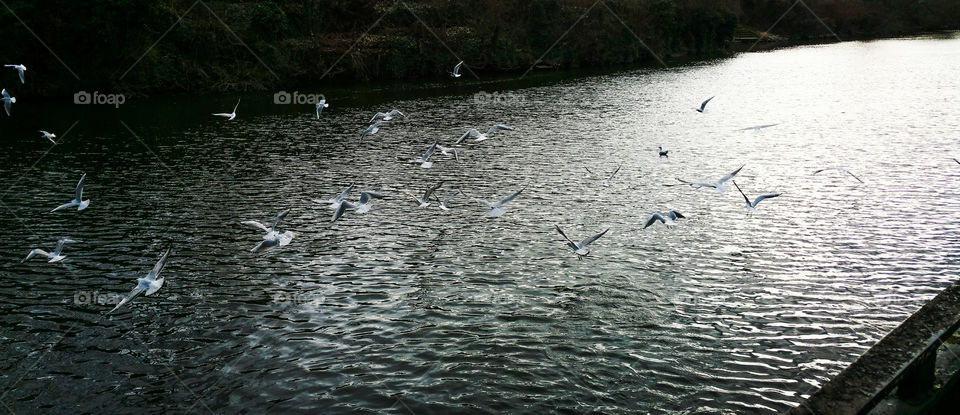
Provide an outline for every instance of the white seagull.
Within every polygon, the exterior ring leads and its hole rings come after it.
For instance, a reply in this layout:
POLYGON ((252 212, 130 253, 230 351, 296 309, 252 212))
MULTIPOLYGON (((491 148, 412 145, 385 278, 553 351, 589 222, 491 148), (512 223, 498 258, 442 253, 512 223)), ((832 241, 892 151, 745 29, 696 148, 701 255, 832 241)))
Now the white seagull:
POLYGON ((599 233, 587 238, 580 242, 576 242, 570 239, 561 229, 558 225, 555 225, 556 229, 564 238, 567 242, 567 246, 571 248, 578 256, 578 260, 582 260, 582 257, 588 255, 590 252, 588 246, 609 231, 609 228, 599 233))
POLYGON ((6 89, 2 89, 0 93, 2 96, 3 105, 7 115, 10 116, 11 114, 11 105, 17 101, 15 97, 10 96, 6 89))
POLYGON ((239 105, 240 101, 240 99, 238 99, 238 101, 235 107, 231 113, 214 113, 211 115, 228 118, 226 119, 229 121, 234 119, 237 115, 236 111, 239 105))
POLYGON ((150 272, 144 277, 137 279, 137 286, 110 311, 106 314, 111 314, 124 305, 142 293, 146 296, 150 296, 159 290, 162 286, 164 282, 164 278, 159 276, 165 265, 172 248, 167 248, 150 272))
POLYGON ((56 139, 56 135, 52 133, 43 130, 39 130, 39 131, 42 135, 42 137, 47 139, 53 143, 56 144, 55 137, 56 139))
POLYGON ((715 189, 718 193, 722 193, 729 189, 724 183, 737 175, 741 171, 744 166, 742 166, 729 174, 720 179, 715 182, 709 183, 700 183, 690 182, 677 178, 677 180, 684 184, 689 185, 694 188, 697 189, 704 187, 710 187, 715 189))
POLYGON ((702 102, 701 106, 698 108, 694 108, 697 112, 702 113, 706 112, 705 111, 705 109, 706 105, 715 97, 711 97, 706 100, 702 102))
POLYGON ((65 204, 59 206, 50 211, 51 213, 59 210, 66 209, 71 207, 76 206, 78 211, 82 211, 88 207, 90 203, 90 200, 82 200, 83 186, 85 178, 85 172, 79 181, 75 190, 75 196, 73 200, 65 204))
POLYGON ((244 225, 250 226, 264 231, 263 240, 250 251, 256 252, 277 246, 284 246, 290 243, 294 236, 293 232, 288 231, 282 233, 277 231, 277 224, 289 213, 289 209, 281 212, 276 216, 272 224, 269 228, 257 221, 252 220, 241 222, 244 225))
POLYGON ((749 212, 754 212, 758 204, 762 201, 766 199, 773 198, 780 196, 780 193, 771 193, 765 194, 758 196, 755 200, 751 202, 749 198, 744 194, 734 180, 733 183, 741 194, 745 200, 746 206, 749 212))
POLYGON ((338 220, 347 210, 352 210, 360 214, 368 212, 372 207, 373 199, 381 199, 384 197, 378 193, 363 191, 357 203, 353 203, 345 200, 338 205, 331 222, 338 220))
POLYGON ((660 158, 664 157, 668 157, 669 150, 663 150, 662 146, 659 146, 658 148, 659 156, 660 158))
POLYGON ((320 119, 320 116, 323 109, 329 107, 329 105, 326 101, 325 99, 321 99, 316 105, 316 115, 317 119, 320 119))
POLYGON ((500 124, 497 124, 490 127, 486 133, 481 133, 475 129, 470 129, 456 141, 456 144, 459 144, 467 138, 474 138, 474 141, 483 141, 488 139, 490 134, 497 131, 512 131, 515 129, 512 127, 500 124))
POLYGON ((410 162, 414 164, 419 164, 421 168, 430 168, 433 166, 433 162, 428 161, 429 159, 434 153, 436 151, 438 142, 433 143, 421 157, 420 159, 415 159, 410 162))
POLYGON ((420 208, 424 208, 430 205, 430 198, 431 194, 442 186, 443 181, 441 181, 433 187, 427 188, 423 196, 417 196, 405 190, 403 192, 414 199, 418 203, 420 208))
POLYGON ((369 122, 372 123, 379 119, 383 121, 391 121, 394 117, 399 116, 405 118, 405 114, 398 110, 394 109, 387 113, 379 112, 374 115, 369 122))
POLYGON ((658 221, 663 224, 667 226, 672 226, 676 225, 677 219, 686 217, 676 211, 672 210, 668 212, 666 217, 662 216, 661 214, 657 213, 652 214, 648 219, 645 224, 644 229, 654 224, 658 221))
POLYGON ((360 140, 362 143, 363 138, 368 135, 376 134, 379 130, 383 123, 381 122, 377 122, 371 125, 361 133, 360 140))
POLYGON ((503 205, 513 200, 524 191, 526 187, 497 202, 491 202, 484 200, 478 199, 474 199, 478 202, 490 209, 486 214, 492 217, 498 217, 504 214, 505 212, 503 205))
MULTIPOLYGON (((609 177, 605 178, 602 182, 602 186, 606 187, 610 186, 612 180, 617 173, 618 173, 622 166, 622 163, 620 163, 617 168, 609 177)), ((586 171, 593 175, 598 176, 600 176, 594 173, 588 168, 584 167, 586 171)))
POLYGON ((454 68, 452 72, 450 72, 450 76, 453 78, 457 78, 461 77, 461 74, 459 73, 461 66, 465 63, 461 60, 454 68))
POLYGON ((437 150, 439 150, 440 151, 442 155, 448 156, 452 154, 457 162, 460 162, 459 156, 457 151, 455 148, 449 147, 445 147, 441 145, 437 145, 437 150))
POLYGON ((43 256, 47 258, 49 263, 56 263, 64 260, 66 256, 61 254, 63 246, 68 243, 75 243, 77 241, 66 238, 59 240, 55 249, 52 254, 40 249, 34 249, 29 252, 25 259, 21 260, 21 264, 37 255, 43 256))
POLYGON ((21 64, 17 65, 13 64, 7 64, 3 66, 7 67, 14 68, 18 73, 22 84, 26 83, 25 82, 24 72, 27 70, 26 66, 21 64))
POLYGON ((832 170, 847 174, 851 176, 859 182, 864 183, 862 180, 852 173, 845 169, 836 167, 830 167, 832 168, 827 168, 819 169, 813 172, 814 176, 815 175, 824 171, 828 171, 832 170))
POLYGON ((352 184, 342 190, 338 195, 330 199, 326 200, 320 200, 314 199, 313 202, 320 204, 328 204, 330 209, 336 209, 339 205, 349 194, 354 188, 354 184, 352 184))

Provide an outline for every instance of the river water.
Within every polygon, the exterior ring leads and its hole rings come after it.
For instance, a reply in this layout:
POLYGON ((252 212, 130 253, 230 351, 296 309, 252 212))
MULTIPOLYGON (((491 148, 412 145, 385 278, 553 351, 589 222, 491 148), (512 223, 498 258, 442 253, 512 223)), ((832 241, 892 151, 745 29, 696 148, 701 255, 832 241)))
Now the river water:
POLYGON ((128 99, 123 108, 18 102, 4 124, 9 136, 0 160, 5 237, 0 242, 0 403, 14 413, 553 413, 775 413, 797 404, 956 278, 960 269, 960 164, 960 64, 960 38, 947 36, 797 47, 677 67, 575 77, 524 84, 485 82, 439 89, 346 87, 324 92, 331 105, 317 121, 310 105, 273 105, 269 94, 245 96, 231 123, 207 114, 231 109, 237 97, 128 99), (443 179, 442 196, 461 190, 473 198, 498 199, 527 186, 499 219, 463 195, 451 202, 452 210, 420 209, 400 191, 420 191, 443 179), (449 145, 469 128, 485 129, 496 122, 517 127, 483 142, 459 145, 461 163, 440 155, 430 170, 408 163, 436 140, 449 145), (313 200, 330 198, 349 183, 385 194, 366 215, 351 213, 331 224, 331 210, 313 200), (174 245, 161 291, 137 298, 113 315, 104 315, 151 267, 167 244, 174 245), (736 181, 749 196, 780 192, 749 215, 738 192, 663 186, 685 180, 715 180, 744 164, 736 181), (244 220, 268 221, 283 208, 292 210, 279 227, 297 233, 290 245, 259 253, 248 252, 260 239, 259 231, 239 225, 244 220), (77 239, 60 264, 21 260, 31 248, 52 249, 61 236, 77 239), (357 141, 371 114, 393 108, 408 114, 362 142, 357 141), (582 261, 565 246, 554 225, 578 240, 609 227, 582 261), (84 171, 89 209, 47 213, 67 200, 84 171), (674 209, 686 216, 676 227, 642 227, 649 214, 674 209), (34 131, 56 128, 64 142, 53 148, 34 131), (584 171, 609 173, 624 164, 608 188, 584 171), (815 169, 844 166, 866 183, 833 171, 812 175, 815 169), (704 115, 691 109, 715 94, 704 115), (739 129, 764 124, 779 124, 758 132, 739 129), (658 158, 657 146, 670 150, 670 158, 658 158))

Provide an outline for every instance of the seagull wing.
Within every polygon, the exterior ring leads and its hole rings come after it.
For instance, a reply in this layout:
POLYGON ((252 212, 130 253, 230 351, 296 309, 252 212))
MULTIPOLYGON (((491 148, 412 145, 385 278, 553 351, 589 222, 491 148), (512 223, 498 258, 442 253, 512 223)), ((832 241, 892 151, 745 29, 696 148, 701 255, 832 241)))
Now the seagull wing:
POLYGON ((437 144, 439 142, 435 142, 434 144, 430 146, 426 152, 422 157, 421 162, 425 162, 433 155, 436 150, 437 144))
POLYGON ((852 173, 848 171, 845 170, 845 172, 857 180, 858 182, 863 183, 865 183, 861 179, 852 173))
POLYGON ((84 184, 85 177, 85 173, 84 173, 79 181, 75 190, 75 198, 77 202, 82 201, 83 184, 84 184))
POLYGON ((494 204, 493 205, 494 208, 499 207, 513 200, 524 191, 526 187, 525 187, 513 194, 505 198, 494 204))
POLYGON ((587 246, 595 241, 601 237, 610 230, 609 229, 609 228, 599 233, 585 239, 581 242, 581 246, 587 246))
POLYGON ((778 193, 772 193, 770 194, 764 194, 759 196, 753 201, 752 206, 756 207, 758 203, 766 199, 778 197, 781 195, 778 193))
POLYGON ((597 176, 597 175, 588 168, 586 167, 583 168, 588 172, 588 173, 592 175, 597 176))
POLYGON ((239 97, 238 100, 238 101, 233 110, 233 113, 236 113, 236 111, 239 105, 240 101, 239 97))
POLYGON ((338 205, 331 220, 333 222, 337 221, 351 206, 350 202, 345 201, 341 201, 338 205))
POLYGON ((20 67, 18 67, 17 70, 22 84, 26 83, 25 82, 25 78, 24 69, 20 67))
POLYGON ((470 129, 456 141, 456 144, 459 144, 464 140, 469 137, 472 138, 479 137, 480 135, 479 131, 475 129, 470 129))
POLYGON ((570 239, 562 230, 558 225, 554 225, 559 234, 561 234, 566 241, 567 241, 569 246, 570 246, 574 249, 578 249, 578 247, 577 243, 570 239))
POLYGON ((718 180, 717 184, 721 184, 731 179, 737 175, 742 169, 745 165, 742 165, 742 166, 726 176, 725 176, 719 180, 718 180))
POLYGON ((706 105, 715 97, 710 97, 701 104, 700 108, 701 112, 705 109, 706 105))
POLYGON ((608 180, 612 179, 619 171, 621 169, 622 165, 622 162, 613 173, 609 176, 608 180))
POLYGON ((755 204, 751 202, 747 196, 742 191, 736 183, 734 180, 733 183, 742 196, 745 200, 748 205, 755 207, 755 204))
MULTIPOLYGON (((146 278, 152 280, 157 280, 157 278, 165 266, 170 253, 172 249, 171 247, 168 247, 161 256, 158 261, 154 266, 146 278)), ((144 295, 150 295, 156 290, 150 290, 144 295)))
POLYGON ((263 232, 268 232, 271 230, 261 223, 260 222, 251 220, 252 221, 247 221, 241 222, 241 224, 259 229, 265 231, 263 232))
POLYGON ((376 120, 387 116, 387 114, 380 112, 378 112, 371 118, 369 122, 372 123, 376 120))
POLYGON ((465 62, 461 61, 454 67, 453 73, 458 74, 461 68, 464 63, 465 62))
POLYGON ((22 263, 32 258, 37 255, 41 255, 46 257, 49 258, 54 256, 41 249, 32 249, 28 254, 21 262, 22 263))
POLYGON ((654 224, 655 222, 660 221, 661 223, 665 223, 666 222, 664 218, 658 213, 653 213, 646 222, 644 228, 645 229, 650 226, 654 224))
POLYGON ((270 226, 270 230, 275 230, 275 229, 279 222, 283 220, 290 210, 288 209, 279 213, 275 218, 271 227, 270 226))
POLYGON ((512 131, 515 129, 512 127, 500 124, 496 124, 496 125, 491 126, 489 130, 488 129, 487 134, 489 134, 496 131, 504 130, 508 131, 512 131))
POLYGON ((443 181, 439 181, 436 185, 432 187, 427 189, 424 194, 422 200, 427 201, 429 200, 431 194, 438 189, 443 185, 443 181))
POLYGON ((111 314, 124 305, 145 291, 145 289, 139 285, 135 288, 124 298, 110 311, 106 314, 111 314))

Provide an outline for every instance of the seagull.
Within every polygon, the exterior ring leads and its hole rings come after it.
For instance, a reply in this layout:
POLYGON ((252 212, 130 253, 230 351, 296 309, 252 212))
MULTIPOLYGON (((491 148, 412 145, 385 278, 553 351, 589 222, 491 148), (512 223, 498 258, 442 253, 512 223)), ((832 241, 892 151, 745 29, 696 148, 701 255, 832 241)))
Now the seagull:
POLYGON ((704 113, 706 105, 715 97, 711 97, 706 100, 702 102, 701 106, 698 108, 694 108, 697 112, 702 113, 704 113))
POLYGON ((360 140, 362 143, 363 138, 368 135, 376 134, 379 130, 383 123, 381 122, 376 122, 368 127, 368 128, 361 133, 360 140))
POLYGON ((464 62, 460 61, 454 68, 452 72, 450 72, 451 77, 456 78, 462 77, 461 76, 460 72, 459 74, 460 69, 464 62))
POLYGON ((74 243, 78 241, 65 238, 58 241, 56 249, 51 254, 41 249, 34 249, 29 252, 25 259, 21 260, 21 264, 37 255, 40 255, 48 258, 48 263, 56 263, 64 260, 66 256, 61 254, 63 246, 68 243, 74 243))
POLYGON ((458 192, 452 194, 441 200, 439 197, 435 196, 434 197, 437 201, 440 209, 445 211, 450 210, 448 203, 457 196, 457 194, 462 192, 458 192))
POLYGON ((665 157, 669 157, 668 154, 669 150, 666 150, 666 151, 662 149, 662 146, 657 147, 659 148, 658 153, 659 151, 659 156, 660 158, 665 157))
POLYGON ((457 162, 461 162, 460 161, 458 153, 455 148, 449 147, 445 147, 441 145, 437 145, 437 150, 439 150, 440 151, 442 155, 444 155, 448 156, 452 154, 455 158, 457 162))
POLYGON ((241 222, 244 225, 250 226, 264 231, 263 240, 250 251, 256 252, 277 246, 284 246, 290 243, 294 236, 293 232, 288 231, 281 233, 276 230, 277 224, 289 213, 289 209, 281 212, 276 216, 272 224, 269 228, 257 221, 252 220, 241 222))
POLYGON ((339 203, 332 219, 331 222, 338 220, 347 210, 353 210, 357 213, 362 214, 368 212, 372 207, 373 199, 380 199, 384 197, 378 193, 368 192, 361 192, 360 200, 356 203, 353 203, 345 200, 339 203))
POLYGON ((238 101, 233 110, 233 112, 229 113, 214 113, 211 115, 223 117, 227 118, 228 121, 232 120, 237 116, 236 111, 239 105, 240 101, 240 99, 238 99, 238 101))
POLYGON ((558 225, 555 225, 557 231, 567 240, 567 246, 571 248, 578 256, 578 260, 582 260, 582 257, 588 255, 590 252, 588 245, 592 243, 609 231, 609 228, 599 233, 587 238, 580 242, 576 242, 570 239, 561 229, 558 225))
POLYGON ((441 181, 433 187, 427 189, 422 197, 414 195, 411 193, 405 190, 403 192, 414 199, 418 203, 420 208, 424 208, 430 205, 430 198, 431 194, 442 186, 443 181, 441 181))
MULTIPOLYGON (((605 187, 606 187, 610 186, 611 182, 614 177, 619 171, 622 166, 622 162, 621 164, 619 164, 616 170, 607 178, 603 180, 601 184, 605 187)), ((588 168, 584 167, 586 171, 593 175, 598 176, 600 176, 594 173, 588 168)))
POLYGON ((76 206, 78 211, 82 211, 88 207, 90 203, 90 200, 82 200, 83 187, 85 176, 85 172, 79 181, 75 190, 75 198, 71 201, 65 204, 59 206, 53 209, 50 213, 60 210, 76 206))
POLYGON ((13 68, 18 72, 22 85, 23 84, 25 83, 24 73, 27 69, 25 65, 19 64, 20 65, 11 64, 7 64, 3 66, 13 68))
POLYGON ((314 202, 321 204, 329 204, 330 209, 336 209, 343 200, 347 197, 354 187, 354 184, 352 184, 342 190, 338 195, 330 199, 326 200, 318 200, 314 199, 314 202))
POLYGON ((2 92, 0 92, 2 95, 2 100, 4 104, 4 109, 9 117, 11 113, 11 105, 16 102, 16 97, 10 96, 6 89, 2 89, 2 92))
POLYGON ((487 213, 488 216, 494 217, 498 217, 504 214, 505 210, 502 206, 514 199, 524 191, 526 187, 525 187, 520 190, 505 198, 495 203, 478 199, 474 199, 478 202, 484 205, 490 209, 487 213))
POLYGON ((666 217, 665 217, 658 213, 655 213, 651 215, 645 224, 644 229, 652 225, 658 221, 667 226, 672 226, 676 225, 676 220, 680 218, 685 218, 683 215, 676 211, 672 210, 668 212, 666 217))
POLYGON ((381 119, 384 121, 391 121, 394 117, 399 116, 405 118, 405 114, 404 114, 398 110, 394 109, 387 113, 379 112, 374 115, 369 122, 372 123, 376 120, 381 119))
POLYGON ((772 198, 780 196, 780 193, 773 193, 765 194, 758 196, 752 203, 749 199, 742 191, 734 180, 733 182, 737 189, 745 199, 747 209, 751 212, 755 211, 758 204, 765 199, 772 198))
POLYGON ((490 127, 486 133, 481 134, 478 130, 474 129, 470 129, 462 136, 456 141, 456 144, 459 144, 468 137, 476 139, 473 141, 483 141, 489 138, 488 135, 494 132, 503 130, 508 131, 512 131, 515 129, 512 127, 500 124, 497 124, 490 127))
POLYGON ((434 163, 427 160, 433 155, 436 150, 438 142, 436 142, 430 146, 426 152, 424 153, 420 159, 416 159, 411 161, 411 163, 416 164, 420 164, 420 168, 431 168, 434 163))
POLYGON ((761 125, 745 128, 737 130, 735 131, 746 131, 753 130, 757 132, 759 132, 763 129, 779 125, 781 123, 774 123, 776 124, 771 124, 761 125))
POLYGON ((327 104, 325 99, 321 99, 316 105, 316 116, 319 120, 322 110, 325 108, 329 107, 329 104, 327 104))
POLYGON ((142 293, 146 296, 150 296, 159 290, 162 286, 164 282, 164 278, 158 276, 165 266, 166 262, 171 251, 171 248, 167 248, 150 272, 144 277, 137 279, 137 286, 110 311, 106 314, 111 314, 124 305, 142 293))
POLYGON ((53 139, 57 136, 54 134, 43 130, 39 130, 43 137, 47 139, 56 145, 56 141, 53 139))
POLYGON ((729 189, 729 186, 724 185, 725 182, 733 178, 741 171, 744 166, 742 166, 731 173, 715 182, 711 183, 697 183, 685 181, 681 179, 677 178, 677 180, 684 184, 689 185, 694 188, 697 189, 704 187, 711 187, 715 189, 718 193, 722 193, 729 189))
POLYGON ((832 167, 830 168, 825 168, 814 171, 813 174, 815 175, 824 171, 833 170, 843 173, 848 174, 854 178, 860 183, 864 183, 862 180, 852 173, 847 170, 842 168, 832 167))

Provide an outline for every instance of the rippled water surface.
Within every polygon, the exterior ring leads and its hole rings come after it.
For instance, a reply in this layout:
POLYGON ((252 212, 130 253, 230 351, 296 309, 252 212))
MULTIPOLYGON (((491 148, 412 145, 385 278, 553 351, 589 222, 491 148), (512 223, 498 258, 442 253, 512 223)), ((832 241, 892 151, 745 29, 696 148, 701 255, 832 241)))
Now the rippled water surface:
POLYGON ((37 113, 1 120, 22 138, 5 140, 2 159, 4 236, 0 245, 0 402, 13 412, 298 413, 396 412, 401 413, 770 413, 787 409, 821 385, 953 280, 960 270, 960 165, 949 159, 960 155, 960 38, 887 40, 792 48, 664 70, 644 70, 505 89, 491 83, 437 93, 392 91, 377 99, 327 93, 332 104, 317 121, 308 106, 274 106, 269 95, 244 97, 237 120, 228 123, 206 115, 232 108, 235 96, 199 102, 132 103, 120 111, 64 108, 46 125, 37 113), (486 218, 483 209, 462 195, 448 211, 417 208, 400 190, 419 191, 441 179, 441 196, 461 189, 473 198, 496 199, 527 186, 501 218, 486 218), (461 144, 461 164, 440 156, 431 170, 408 164, 436 140, 449 144, 470 127, 485 129, 496 122, 517 127, 481 143, 461 144), (387 195, 368 213, 330 222, 331 210, 312 200, 330 198, 349 183, 387 195), (153 296, 138 298, 112 316, 103 314, 147 272, 170 241, 174 246, 163 288, 153 296), (738 193, 662 186, 684 180, 714 180, 745 164, 736 181, 748 195, 782 192, 749 216, 738 193), (244 220, 267 221, 287 207, 292 210, 280 227, 297 233, 291 245, 258 254, 248 252, 259 240, 259 232, 239 225, 244 220), (63 264, 18 263, 32 247, 51 249, 65 235, 83 242, 67 247, 63 264), (360 143, 357 138, 372 113, 397 107, 409 115, 360 143), (582 262, 564 246, 554 224, 577 240, 610 227, 582 262), (69 200, 80 173, 86 172, 89 210, 47 213, 69 200), (674 209, 688 217, 675 227, 642 227, 649 214, 674 209), (50 153, 35 129, 68 128, 77 119, 77 126, 50 153), (584 171, 612 172, 621 161, 624 166, 608 188, 584 171), (846 166, 866 183, 835 173, 811 174, 816 168, 846 166), (711 94, 717 96, 704 115, 690 109, 711 94), (757 132, 736 130, 773 122, 780 125, 757 132), (657 158, 660 145, 670 150, 670 158, 657 158))

